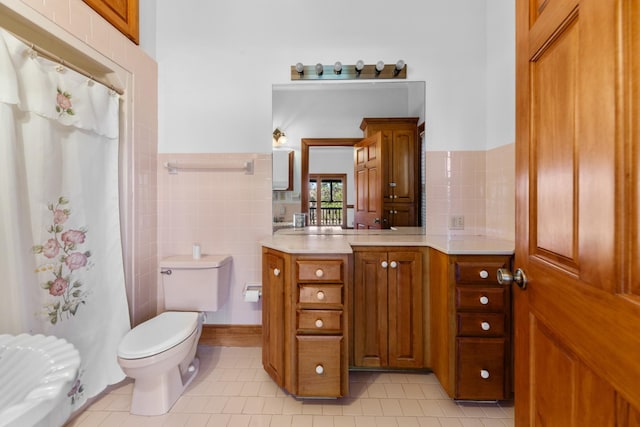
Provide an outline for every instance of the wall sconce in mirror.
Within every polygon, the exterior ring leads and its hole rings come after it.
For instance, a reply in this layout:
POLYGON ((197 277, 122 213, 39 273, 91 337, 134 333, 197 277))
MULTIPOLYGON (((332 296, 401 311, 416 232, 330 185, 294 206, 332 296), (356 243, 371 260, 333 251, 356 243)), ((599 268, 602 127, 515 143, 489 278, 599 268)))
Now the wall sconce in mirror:
POLYGON ((299 62, 291 66, 291 80, 339 80, 362 79, 406 79, 407 71, 407 65, 403 60, 399 60, 394 64, 385 65, 384 61, 379 61, 375 64, 366 65, 363 60, 358 60, 355 65, 343 65, 340 61, 336 62, 332 65, 324 65, 320 62, 315 65, 305 65, 299 62))
POLYGON ((287 137, 284 131, 278 128, 276 128, 273 132, 273 146, 281 146, 286 144, 287 142, 287 137))

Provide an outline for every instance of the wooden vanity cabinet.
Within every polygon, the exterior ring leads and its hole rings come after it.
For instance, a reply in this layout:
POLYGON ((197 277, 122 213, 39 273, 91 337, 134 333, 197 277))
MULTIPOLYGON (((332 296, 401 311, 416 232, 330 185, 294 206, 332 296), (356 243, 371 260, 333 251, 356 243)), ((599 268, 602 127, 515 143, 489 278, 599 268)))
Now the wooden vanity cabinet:
POLYGON ((423 287, 423 268, 426 249, 414 247, 362 247, 354 246, 354 269, 352 313, 352 327, 353 345, 350 363, 353 367, 368 368, 426 368, 424 346, 425 317, 423 312, 425 293, 423 287))
POLYGON ((336 254, 324 255, 297 255, 287 254, 263 247, 263 366, 276 383, 293 395, 301 397, 340 397, 348 395, 348 332, 346 326, 348 294, 352 274, 349 256, 336 254))
POLYGON ((429 278, 431 322, 430 327, 432 369, 451 398, 463 400, 498 400, 511 398, 512 365, 511 302, 510 287, 497 284, 497 269, 511 267, 512 257, 508 255, 447 255, 433 249, 429 249, 429 278))
POLYGON ((381 136, 380 162, 381 186, 377 191, 369 193, 382 196, 382 228, 388 228, 392 226, 419 226, 420 188, 420 148, 417 128, 418 122, 418 117, 409 117, 407 118, 364 118, 360 126, 365 138, 370 137, 379 132, 381 136))

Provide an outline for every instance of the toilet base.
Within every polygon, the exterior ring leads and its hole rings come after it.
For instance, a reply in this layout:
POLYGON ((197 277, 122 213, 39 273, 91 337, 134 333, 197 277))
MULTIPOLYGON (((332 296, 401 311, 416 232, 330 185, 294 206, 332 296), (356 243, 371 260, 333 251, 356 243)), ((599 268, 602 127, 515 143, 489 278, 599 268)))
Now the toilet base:
POLYGON ((199 360, 196 356, 186 369, 182 373, 179 365, 172 368, 164 374, 153 377, 140 378, 136 378, 134 384, 130 413, 137 415, 152 416, 161 415, 167 413, 198 373, 199 367, 199 360))

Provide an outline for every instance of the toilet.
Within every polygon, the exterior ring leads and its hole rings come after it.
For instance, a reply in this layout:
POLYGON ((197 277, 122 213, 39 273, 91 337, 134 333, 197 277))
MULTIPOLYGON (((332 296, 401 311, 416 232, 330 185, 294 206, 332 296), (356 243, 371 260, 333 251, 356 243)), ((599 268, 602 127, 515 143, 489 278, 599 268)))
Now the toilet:
POLYGON ((165 311, 155 317, 140 324, 125 335, 118 347, 118 363, 126 375, 134 379, 133 393, 130 413, 138 415, 162 415, 168 411, 197 374, 200 362, 196 356, 197 344, 202 331, 206 311, 217 311, 227 299, 230 285, 231 259, 230 255, 204 255, 197 260, 190 256, 170 256, 160 262, 165 311))

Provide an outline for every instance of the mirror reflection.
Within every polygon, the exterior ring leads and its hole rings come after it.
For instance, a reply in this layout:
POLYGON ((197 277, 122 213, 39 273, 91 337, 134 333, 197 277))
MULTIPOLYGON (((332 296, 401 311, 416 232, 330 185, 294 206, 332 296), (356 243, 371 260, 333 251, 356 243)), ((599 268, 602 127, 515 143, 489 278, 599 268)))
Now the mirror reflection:
MULTIPOLYGON (((419 123, 424 123, 425 82, 321 82, 274 85, 272 93, 273 128, 282 130, 287 136, 287 144, 274 146, 274 151, 287 150, 295 152, 293 166, 293 183, 289 191, 273 191, 273 211, 274 230, 293 226, 293 214, 297 212, 307 212, 307 225, 333 225, 352 229, 355 201, 354 176, 354 152, 353 145, 363 139, 363 132, 360 126, 364 117, 419 117, 419 123)), ((423 188, 423 182, 415 184, 423 188)), ((420 152, 424 155, 424 146, 420 152)), ((279 172, 274 169, 274 176, 279 172)))

